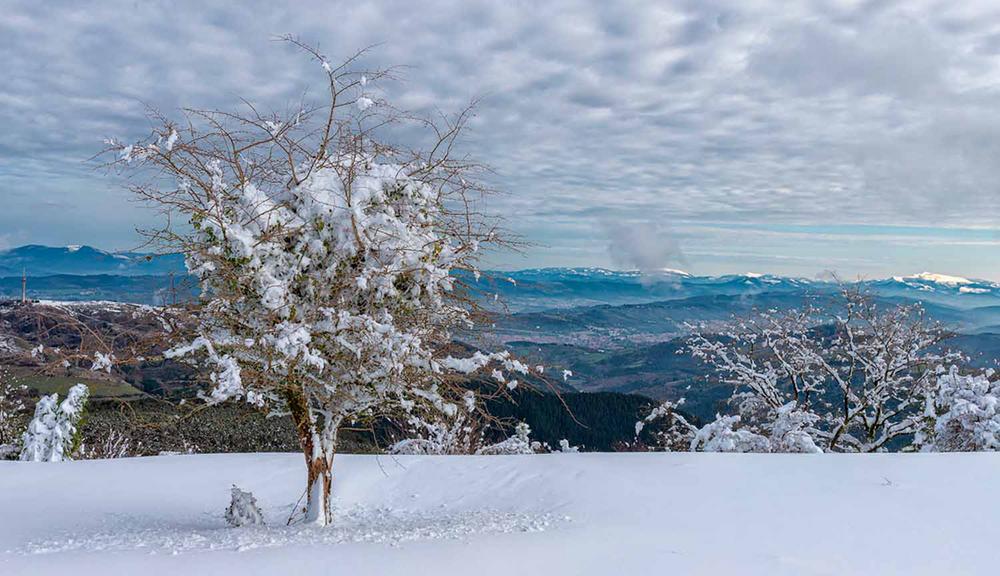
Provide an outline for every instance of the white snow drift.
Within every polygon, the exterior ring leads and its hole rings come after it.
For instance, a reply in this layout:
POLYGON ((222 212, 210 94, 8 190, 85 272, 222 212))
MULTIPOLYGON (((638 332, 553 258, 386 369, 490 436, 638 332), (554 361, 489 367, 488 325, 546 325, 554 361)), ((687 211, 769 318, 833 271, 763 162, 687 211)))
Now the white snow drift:
POLYGON ((334 492, 335 519, 332 527, 285 527, 284 522, 301 491, 301 454, 199 455, 53 463, 0 462, 0 574, 103 576, 120 574, 167 575, 379 574, 491 575, 724 574, 993 574, 996 570, 996 542, 1000 541, 999 458, 989 453, 836 455, 772 454, 633 453, 629 454, 560 454, 513 456, 341 456, 334 492), (229 528, 224 517, 233 483, 254 493, 268 525, 229 528))

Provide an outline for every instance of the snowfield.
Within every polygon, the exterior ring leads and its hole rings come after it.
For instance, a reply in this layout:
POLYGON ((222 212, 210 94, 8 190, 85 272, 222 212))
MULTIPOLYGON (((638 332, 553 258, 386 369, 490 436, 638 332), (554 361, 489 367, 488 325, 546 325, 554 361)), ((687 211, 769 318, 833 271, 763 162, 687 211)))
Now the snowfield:
POLYGON ((819 455, 673 453, 591 454, 407 457, 339 455, 335 465, 335 524, 328 528, 284 527, 284 521, 302 489, 304 468, 301 454, 194 455, 55 463, 0 462, 0 575, 112 575, 433 574, 437 575, 586 574, 995 574, 1000 560, 1000 489, 1000 457, 989 453, 945 454, 819 455), (270 525, 262 528, 228 528, 223 518, 233 483, 254 493, 270 525))

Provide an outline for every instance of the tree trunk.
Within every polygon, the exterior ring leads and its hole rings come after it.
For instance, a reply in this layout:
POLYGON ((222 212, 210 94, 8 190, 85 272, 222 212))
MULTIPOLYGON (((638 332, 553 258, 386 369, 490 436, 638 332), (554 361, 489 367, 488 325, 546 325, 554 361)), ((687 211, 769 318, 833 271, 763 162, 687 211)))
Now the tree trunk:
MULTIPOLYGON (((332 468, 337 442, 338 430, 342 419, 325 415, 322 432, 313 432, 311 443, 312 451, 306 453, 307 469, 307 500, 305 518, 306 523, 322 526, 327 526, 331 524, 333 519, 330 500, 332 484, 332 468)), ((318 427, 314 418, 313 420, 314 428, 318 427)))
POLYGON ((330 500, 332 484, 332 474, 333 452, 332 447, 329 451, 320 449, 317 454, 306 454, 307 466, 307 500, 305 512, 305 523, 320 526, 327 526, 331 524, 333 519, 330 500))
POLYGON ((285 396, 307 466, 307 478, 305 516, 306 523, 322 526, 330 525, 333 519, 330 498, 332 486, 332 467, 337 441, 337 434, 341 419, 324 414, 320 423, 310 407, 306 398, 291 386, 285 396))

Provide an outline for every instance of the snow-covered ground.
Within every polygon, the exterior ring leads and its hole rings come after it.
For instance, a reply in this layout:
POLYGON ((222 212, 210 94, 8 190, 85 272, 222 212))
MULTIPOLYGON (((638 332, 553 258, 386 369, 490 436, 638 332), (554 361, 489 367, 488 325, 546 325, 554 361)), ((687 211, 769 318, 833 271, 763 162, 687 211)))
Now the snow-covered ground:
POLYGON ((336 523, 332 528, 286 528, 283 523, 303 484, 303 458, 293 454, 201 455, 58 463, 0 462, 0 575, 95 575, 408 574, 460 575, 587 574, 995 574, 1000 564, 1000 457, 994 454, 823 455, 647 454, 559 454, 528 456, 435 457, 337 456, 335 485, 336 523), (223 519, 232 483, 254 492, 270 527, 229 529, 223 519))

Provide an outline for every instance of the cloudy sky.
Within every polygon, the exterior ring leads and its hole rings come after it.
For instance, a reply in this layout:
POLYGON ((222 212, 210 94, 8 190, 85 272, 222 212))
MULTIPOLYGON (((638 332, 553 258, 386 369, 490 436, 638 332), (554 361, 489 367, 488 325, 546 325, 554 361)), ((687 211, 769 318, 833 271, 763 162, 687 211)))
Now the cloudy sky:
POLYGON ((388 100, 405 109, 457 111, 474 98, 483 98, 464 148, 496 169, 495 184, 507 192, 491 206, 535 246, 524 255, 496 255, 499 267, 598 265, 619 268, 683 268, 698 274, 751 271, 814 276, 828 271, 870 277, 926 271, 1000 279, 1000 6, 995 2, 759 2, 755 1, 491 2, 130 2, 70 3, 3 0, 0 11, 0 248, 26 243, 91 244, 112 250, 135 247, 135 229, 155 218, 88 159, 100 150, 104 137, 131 139, 147 134, 146 104, 169 114, 184 106, 234 108, 240 97, 281 110, 324 85, 318 66, 273 39, 289 32, 318 45, 333 60, 375 43, 365 66, 406 65, 403 81, 380 86, 388 100))

